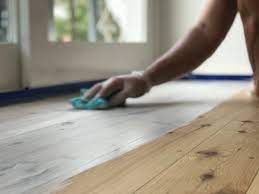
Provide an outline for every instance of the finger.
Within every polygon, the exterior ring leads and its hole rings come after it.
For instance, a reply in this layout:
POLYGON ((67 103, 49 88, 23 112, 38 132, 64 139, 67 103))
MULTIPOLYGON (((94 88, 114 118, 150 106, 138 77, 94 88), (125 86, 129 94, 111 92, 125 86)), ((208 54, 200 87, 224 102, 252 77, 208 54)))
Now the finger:
POLYGON ((84 94, 83 98, 87 100, 89 100, 93 99, 96 95, 101 89, 102 88, 102 84, 97 84, 94 86, 84 94))
POLYGON ((127 90, 126 92, 125 90, 121 92, 112 97, 109 101, 109 105, 112 107, 113 107, 125 104, 126 100, 129 96, 127 90))
POLYGON ((119 80, 113 80, 109 81, 105 84, 104 85, 100 91, 99 92, 97 96, 101 98, 108 98, 115 94, 116 93, 117 93, 121 90, 123 89, 123 82, 119 80))

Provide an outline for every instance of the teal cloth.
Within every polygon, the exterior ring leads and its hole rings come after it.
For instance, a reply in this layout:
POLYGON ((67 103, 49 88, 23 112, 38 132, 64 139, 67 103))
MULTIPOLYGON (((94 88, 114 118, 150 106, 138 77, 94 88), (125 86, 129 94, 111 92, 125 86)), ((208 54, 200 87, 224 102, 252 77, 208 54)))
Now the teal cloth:
POLYGON ((74 98, 70 100, 70 104, 76 109, 83 110, 101 110, 108 109, 110 108, 108 100, 102 98, 98 98, 91 100, 87 100, 83 99, 83 96, 87 89, 82 89, 80 93, 81 93, 80 97, 74 98))

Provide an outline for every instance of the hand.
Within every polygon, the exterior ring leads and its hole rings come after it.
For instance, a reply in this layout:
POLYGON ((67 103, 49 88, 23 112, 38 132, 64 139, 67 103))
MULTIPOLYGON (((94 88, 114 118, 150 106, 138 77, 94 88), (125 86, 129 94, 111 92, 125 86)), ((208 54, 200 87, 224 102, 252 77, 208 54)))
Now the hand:
POLYGON ((140 97, 148 92, 151 88, 151 83, 147 77, 144 74, 140 73, 132 73, 132 74, 113 77, 102 83, 97 84, 88 91, 85 93, 84 98, 88 100, 90 100, 96 98, 107 98, 112 97, 109 99, 109 103, 112 107, 124 104, 127 98, 135 98, 140 97))

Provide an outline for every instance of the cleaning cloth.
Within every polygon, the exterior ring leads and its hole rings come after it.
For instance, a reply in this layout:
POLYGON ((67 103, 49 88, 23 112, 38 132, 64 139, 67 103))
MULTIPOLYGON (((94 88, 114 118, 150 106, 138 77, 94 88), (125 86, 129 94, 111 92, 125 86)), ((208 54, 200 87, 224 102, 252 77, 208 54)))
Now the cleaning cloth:
POLYGON ((107 99, 101 98, 96 98, 91 100, 87 100, 83 98, 83 97, 86 91, 87 93, 87 89, 81 89, 80 94, 81 94, 80 97, 77 97, 70 100, 70 104, 76 109, 83 110, 102 110, 111 108, 107 99))

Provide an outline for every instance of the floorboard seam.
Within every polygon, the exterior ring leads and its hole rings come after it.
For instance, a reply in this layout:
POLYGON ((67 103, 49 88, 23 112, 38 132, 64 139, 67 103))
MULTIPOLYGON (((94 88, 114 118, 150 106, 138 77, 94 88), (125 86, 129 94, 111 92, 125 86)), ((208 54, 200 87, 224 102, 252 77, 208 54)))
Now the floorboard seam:
MULTIPOLYGON (((153 180, 173 166, 186 156, 202 144, 210 139, 220 132, 220 131, 230 123, 234 120, 232 119, 214 133, 212 134, 208 137, 207 137, 196 146, 194 147, 188 152, 180 158, 178 159, 167 168, 166 168, 159 173, 157 175, 150 179, 150 180, 140 187, 135 191, 134 190, 134 194, 135 194, 148 184, 153 180)), ((203 127, 199 127, 199 128, 191 132, 190 133, 192 133, 202 128, 203 127)), ((242 111, 238 111, 238 115, 241 112, 243 112, 243 109, 242 111)), ((185 136, 185 135, 181 137, 179 138, 181 138, 185 136)), ((189 133, 187 134, 186 135, 190 134, 189 133)))

